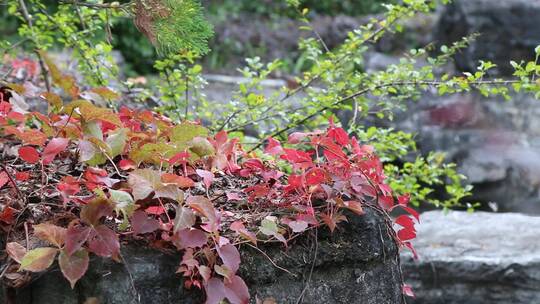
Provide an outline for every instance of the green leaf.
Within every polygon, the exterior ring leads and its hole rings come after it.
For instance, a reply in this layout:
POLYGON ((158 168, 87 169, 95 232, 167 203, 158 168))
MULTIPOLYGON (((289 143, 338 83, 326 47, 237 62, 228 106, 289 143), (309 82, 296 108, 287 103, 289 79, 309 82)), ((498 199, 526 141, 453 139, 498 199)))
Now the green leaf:
POLYGON ((106 140, 106 144, 109 146, 111 155, 108 155, 112 158, 113 158, 121 154, 124 150, 126 144, 128 129, 124 128, 121 128, 114 131, 108 136, 106 140))
POLYGON ((40 272, 45 270, 51 266, 56 256, 58 249, 49 247, 41 247, 28 251, 24 256, 21 261, 20 270, 25 270, 35 272, 40 272))
POLYGON ((137 169, 130 173, 128 179, 128 183, 132 189, 132 193, 135 200, 136 201, 144 199, 150 195, 150 194, 163 186, 161 181, 161 177, 159 172, 151 169, 137 169))
POLYGON ((196 137, 208 137, 208 130, 202 126, 194 124, 187 123, 183 123, 176 126, 172 129, 170 138, 172 142, 176 144, 185 145, 196 137))

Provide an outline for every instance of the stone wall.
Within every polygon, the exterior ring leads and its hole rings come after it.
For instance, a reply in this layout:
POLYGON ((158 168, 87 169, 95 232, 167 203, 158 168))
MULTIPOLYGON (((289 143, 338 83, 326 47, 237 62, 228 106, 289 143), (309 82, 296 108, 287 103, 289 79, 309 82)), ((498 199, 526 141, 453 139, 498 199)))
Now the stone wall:
MULTIPOLYGON (((348 215, 349 222, 339 226, 338 230, 331 234, 322 228, 318 233, 317 253, 310 282, 306 289, 302 303, 339 304, 353 303, 372 304, 389 304, 402 303, 399 268, 397 262, 397 249, 386 233, 383 220, 368 209, 364 216, 348 215)), ((122 254, 127 263, 119 264, 111 261, 93 258, 89 271, 72 291, 58 269, 41 275, 29 286, 17 292, 17 304, 69 304, 82 303, 89 299, 96 298, 99 302, 88 302, 93 304, 166 303, 202 303, 201 295, 197 293, 190 293, 182 289, 182 279, 174 274, 180 260, 180 256, 172 256, 133 244, 123 248, 122 254), (132 282, 129 273, 134 277, 132 282)), ((253 303, 258 299, 273 299, 279 304, 295 303, 305 287, 315 253, 315 244, 307 237, 285 250, 278 245, 270 247, 261 247, 276 264, 288 270, 291 274, 274 267, 268 259, 258 252, 246 247, 242 248, 242 264, 240 273, 250 288, 253 303)))

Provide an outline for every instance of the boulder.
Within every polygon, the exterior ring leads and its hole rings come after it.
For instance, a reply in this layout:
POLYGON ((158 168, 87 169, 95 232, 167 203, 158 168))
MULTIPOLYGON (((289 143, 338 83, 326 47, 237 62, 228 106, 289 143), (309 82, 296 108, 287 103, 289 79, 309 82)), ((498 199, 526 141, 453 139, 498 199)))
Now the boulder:
POLYGON ((471 46, 456 56, 456 63, 459 70, 466 71, 475 71, 479 60, 488 60, 498 65, 497 72, 501 75, 511 75, 514 71, 508 61, 534 60, 534 48, 540 44, 540 29, 536 23, 540 15, 540 0, 455 0, 442 13, 434 34, 434 40, 439 43, 448 45, 466 36, 477 32, 481 35, 471 46))
POLYGON ((470 201, 480 202, 487 208, 498 211, 540 214, 540 178, 538 174, 540 167, 540 125, 536 123, 540 108, 540 103, 532 96, 524 94, 512 94, 510 102, 498 97, 485 98, 475 92, 443 97, 427 93, 418 102, 409 104, 408 110, 397 114, 392 126, 402 130, 415 133, 419 148, 423 154, 433 151, 445 152, 448 160, 457 163, 459 172, 467 176, 468 182, 474 184, 473 196, 470 201))
POLYGON ((540 218, 518 214, 476 212, 471 214, 464 212, 451 212, 447 214, 440 211, 430 211, 422 214, 418 232, 418 237, 414 245, 420 257, 417 261, 413 260, 410 253, 404 251, 401 261, 406 283, 411 284, 416 295, 416 299, 408 302, 412 304, 499 304, 505 303, 521 304, 540 303, 540 243, 537 238, 540 233, 540 218))
MULTIPOLYGON (((368 209, 364 216, 348 215, 349 222, 339 226, 338 230, 331 234, 326 229, 318 231, 318 241, 313 243, 313 237, 307 236, 286 249, 279 245, 260 247, 269 256, 267 257, 247 246, 242 248, 242 263, 240 274, 249 286, 253 304, 258 299, 274 299, 275 303, 296 303, 299 296, 303 293, 304 297, 300 303, 326 304, 349 303, 378 304, 393 304, 402 302, 400 273, 396 246, 386 233, 383 218, 368 209), (287 272, 275 267, 272 262, 287 270, 287 272)), ((180 261, 179 255, 169 255, 134 244, 124 246, 121 254, 127 263, 120 264, 107 260, 94 258, 88 272, 72 291, 58 269, 48 272, 23 289, 17 291, 17 304, 46 304, 97 303, 105 304, 154 303, 203 303, 201 293, 184 291, 182 278, 174 273, 180 261)))

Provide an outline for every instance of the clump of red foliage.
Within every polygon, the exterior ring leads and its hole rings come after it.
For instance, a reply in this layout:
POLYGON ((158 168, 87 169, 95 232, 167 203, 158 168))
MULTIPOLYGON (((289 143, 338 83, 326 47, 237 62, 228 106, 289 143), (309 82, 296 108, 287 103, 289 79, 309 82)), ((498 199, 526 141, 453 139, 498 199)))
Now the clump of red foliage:
MULTIPOLYGON (((20 285, 27 281, 29 272, 41 272, 50 267, 57 257, 61 271, 73 287, 88 269, 89 253, 121 261, 121 240, 141 239, 156 248, 175 248, 184 254, 177 271, 183 275, 186 288, 196 287, 205 290, 208 303, 218 303, 225 298, 232 303, 249 303, 248 287, 237 273, 241 263, 238 245, 245 243, 279 242, 285 245, 297 235, 312 229, 329 229, 333 232, 339 223, 347 220, 345 209, 362 216, 364 208, 375 208, 387 216, 398 207, 409 213, 395 218, 397 233, 393 233, 397 244, 411 248, 410 240, 416 236, 414 225, 419 215, 408 206, 408 196, 396 196, 385 182, 382 164, 370 146, 359 142, 331 122, 327 130, 309 133, 293 133, 284 145, 270 137, 264 151, 246 153, 236 138, 229 138, 225 131, 209 136, 206 129, 194 123, 175 124, 165 117, 150 111, 133 111, 123 107, 119 113, 79 100, 64 105, 59 96, 48 92, 42 97, 50 103, 50 113, 20 112, 4 97, 6 92, 17 94, 15 90, 6 90, 0 97, 0 143, 4 152, 0 176, 0 228, 7 232, 7 252, 11 261, 5 277, 13 285, 20 285)), ((112 97, 110 90, 101 88, 92 92, 112 97)))

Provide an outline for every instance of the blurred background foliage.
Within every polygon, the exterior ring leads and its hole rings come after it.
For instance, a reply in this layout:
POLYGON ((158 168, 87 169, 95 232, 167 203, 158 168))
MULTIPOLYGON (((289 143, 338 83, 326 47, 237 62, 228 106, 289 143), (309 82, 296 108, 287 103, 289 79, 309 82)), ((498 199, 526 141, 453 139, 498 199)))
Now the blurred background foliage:
MULTIPOLYGON (((285 19, 294 18, 294 11, 287 7, 286 0, 262 0, 258 1, 246 0, 203 0, 202 3, 206 10, 207 18, 216 26, 232 20, 266 20, 270 23, 285 19)), ((112 32, 114 49, 120 51, 125 61, 124 73, 128 76, 156 73, 153 64, 157 58, 156 50, 148 40, 133 25, 133 20, 126 18, 117 18, 113 23, 112 32)), ((329 0, 302 0, 302 6, 309 7, 312 15, 335 16, 341 15, 354 16, 362 16, 379 13, 384 9, 381 3, 390 3, 396 1, 380 0, 345 0, 341 1, 329 0)), ((263 47, 256 45, 247 45, 230 40, 226 37, 219 39, 215 36, 210 44, 211 52, 204 60, 204 66, 211 71, 217 67, 222 67, 233 57, 245 58, 254 56, 266 51, 263 47)), ((19 21, 8 14, 7 10, 0 9, 0 38, 16 43, 16 35, 19 21)), ((290 58, 283 58, 284 61, 289 63, 289 72, 297 71, 302 64, 295 55, 291 54, 290 58)), ((58 5, 56 0, 44 0, 44 4, 53 9, 58 5)), ((128 1, 118 1, 123 3, 128 1)))

